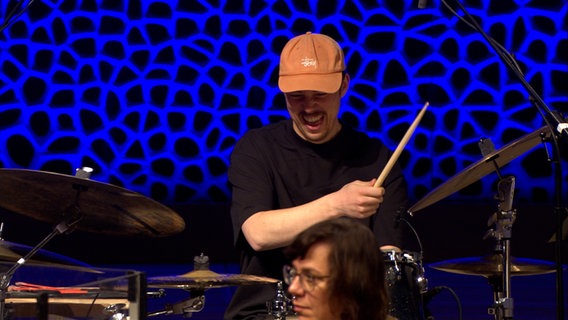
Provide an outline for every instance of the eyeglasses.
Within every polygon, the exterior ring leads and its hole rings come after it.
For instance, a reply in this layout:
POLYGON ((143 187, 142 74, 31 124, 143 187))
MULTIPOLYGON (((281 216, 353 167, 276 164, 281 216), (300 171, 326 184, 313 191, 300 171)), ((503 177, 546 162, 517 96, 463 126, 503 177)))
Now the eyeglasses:
POLYGON ((294 267, 287 265, 283 266, 283 274, 284 282, 290 286, 294 279, 297 275, 299 278, 300 284, 303 289, 307 291, 313 291, 318 283, 319 282, 331 276, 316 276, 309 273, 303 274, 298 272, 294 267))

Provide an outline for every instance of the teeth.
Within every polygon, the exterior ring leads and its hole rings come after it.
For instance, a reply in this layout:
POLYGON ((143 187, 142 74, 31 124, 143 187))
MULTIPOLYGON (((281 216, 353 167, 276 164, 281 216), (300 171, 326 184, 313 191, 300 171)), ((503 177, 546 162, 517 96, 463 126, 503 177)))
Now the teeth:
POLYGON ((309 123, 314 123, 320 120, 323 117, 320 115, 314 115, 310 116, 304 115, 303 117, 306 122, 309 123))

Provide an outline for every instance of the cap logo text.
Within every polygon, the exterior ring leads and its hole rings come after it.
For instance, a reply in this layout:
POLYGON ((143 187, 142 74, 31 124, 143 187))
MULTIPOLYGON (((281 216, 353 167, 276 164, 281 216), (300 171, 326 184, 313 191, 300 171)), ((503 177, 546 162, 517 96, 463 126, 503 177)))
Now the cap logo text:
POLYGON ((301 59, 300 63, 305 67, 316 67, 316 60, 312 58, 304 57, 306 58, 301 59))

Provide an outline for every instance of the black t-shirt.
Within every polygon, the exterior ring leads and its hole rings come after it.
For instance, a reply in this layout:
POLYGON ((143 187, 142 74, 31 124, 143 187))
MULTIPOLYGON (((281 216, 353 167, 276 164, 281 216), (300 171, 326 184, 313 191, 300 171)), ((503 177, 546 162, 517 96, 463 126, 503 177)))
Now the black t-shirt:
MULTIPOLYGON (((254 251, 247 242, 241 230, 243 222, 256 212, 299 206, 338 190, 346 184, 356 180, 366 181, 378 177, 388 161, 392 153, 382 142, 363 133, 354 130, 344 125, 338 135, 325 144, 313 144, 302 139, 294 132, 291 120, 285 120, 262 128, 250 130, 237 143, 232 153, 228 176, 232 189, 231 215, 234 232, 235 247, 240 255, 241 273, 282 279, 282 266, 286 263, 281 248, 259 252, 254 251)), ((360 221, 368 225, 376 235, 377 246, 389 244, 404 247, 403 236, 395 221, 400 209, 406 209, 407 201, 407 185, 400 168, 396 163, 383 184, 385 191, 384 200, 375 216, 360 221)), ((276 294, 276 285, 256 285, 238 287, 225 315, 225 319, 265 319, 260 314, 266 315, 266 301, 273 299, 276 294)))

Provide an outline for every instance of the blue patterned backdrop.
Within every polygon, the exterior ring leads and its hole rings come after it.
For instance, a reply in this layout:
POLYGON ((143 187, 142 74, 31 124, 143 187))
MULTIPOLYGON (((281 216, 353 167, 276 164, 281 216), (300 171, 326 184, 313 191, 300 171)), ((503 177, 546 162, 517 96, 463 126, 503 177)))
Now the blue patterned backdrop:
MULTIPOLYGON (((480 137, 490 137, 498 148, 539 128, 544 124, 520 82, 510 73, 481 36, 449 12, 438 0, 429 2, 425 9, 417 9, 416 0, 350 1, 158 0, 37 0, 0 35, 0 168, 25 168, 73 174, 76 167, 89 166, 95 169, 92 179, 119 185, 166 203, 227 202, 231 198, 226 173, 233 144, 247 130, 287 117, 283 98, 276 86, 279 52, 289 37, 309 31, 325 33, 335 38, 345 49, 352 85, 341 114, 344 121, 382 139, 394 149, 426 100, 432 105, 400 159, 410 184, 411 198, 416 200, 482 157, 476 145, 480 137)), ((487 32, 517 57, 527 78, 550 108, 563 112, 568 112, 568 41, 566 19, 568 5, 562 0, 470 0, 463 3, 487 32)), ((517 176, 517 196, 526 202, 552 201, 553 172, 541 146, 512 161, 502 171, 517 176)), ((451 197, 461 201, 492 200, 497 177, 493 173, 451 197)), ((6 17, 16 1, 2 1, 2 17, 6 17)))

